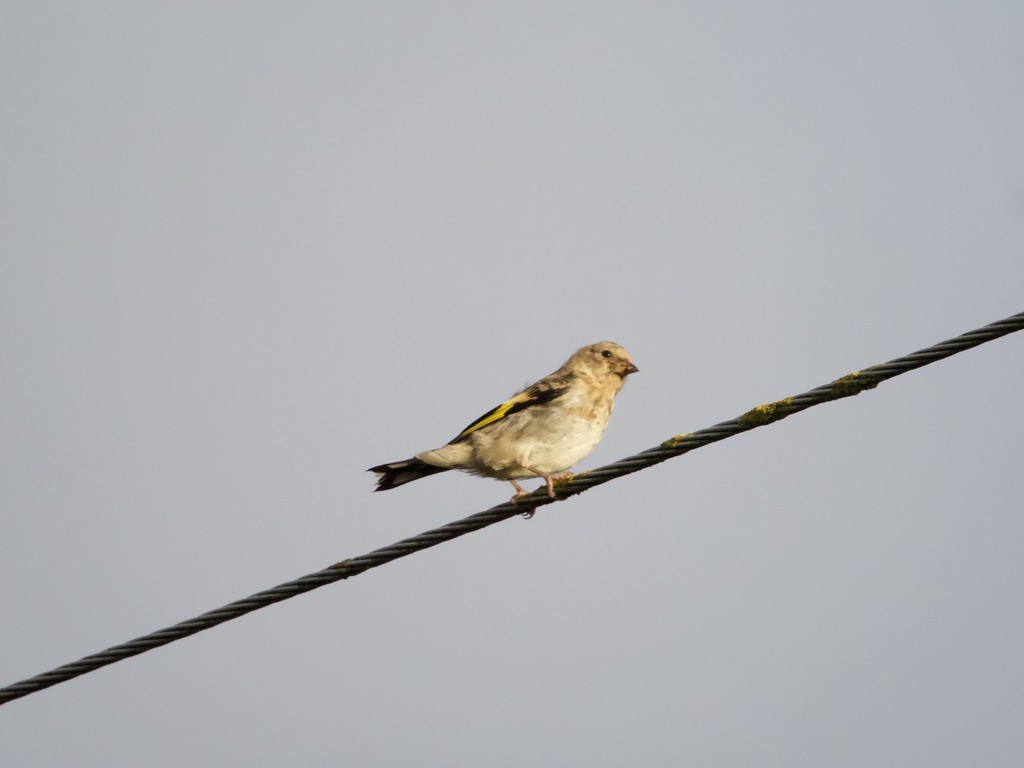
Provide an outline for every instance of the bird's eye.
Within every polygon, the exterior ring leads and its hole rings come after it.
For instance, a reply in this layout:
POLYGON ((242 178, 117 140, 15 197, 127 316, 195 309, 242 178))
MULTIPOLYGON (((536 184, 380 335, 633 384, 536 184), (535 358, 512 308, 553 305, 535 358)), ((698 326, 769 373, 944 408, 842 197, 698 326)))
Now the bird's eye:
POLYGON ((603 350, 601 353, 603 357, 607 358, 611 357, 611 352, 608 350, 603 350))

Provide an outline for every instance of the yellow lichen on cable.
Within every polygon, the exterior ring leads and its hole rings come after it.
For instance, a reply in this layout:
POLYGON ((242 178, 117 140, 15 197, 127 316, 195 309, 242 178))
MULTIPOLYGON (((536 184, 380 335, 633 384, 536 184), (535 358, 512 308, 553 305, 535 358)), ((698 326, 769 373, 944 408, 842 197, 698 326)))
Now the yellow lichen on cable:
POLYGON ((784 399, 760 405, 743 414, 739 419, 740 423, 747 428, 761 426, 772 423, 788 416, 792 398, 784 398, 784 399))
POLYGON ((858 394, 863 391, 877 387, 879 381, 875 378, 869 375, 863 375, 861 371, 854 371, 833 381, 831 385, 834 398, 837 399, 852 396, 858 394))
POLYGON ((671 449, 676 447, 684 440, 692 435, 692 433, 685 433, 681 434, 678 434, 663 441, 660 445, 661 448, 671 449))

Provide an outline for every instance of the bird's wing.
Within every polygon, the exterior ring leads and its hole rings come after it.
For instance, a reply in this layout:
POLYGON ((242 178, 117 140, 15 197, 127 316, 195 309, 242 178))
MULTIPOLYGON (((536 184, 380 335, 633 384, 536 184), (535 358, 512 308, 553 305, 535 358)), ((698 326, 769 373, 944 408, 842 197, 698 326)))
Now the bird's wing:
POLYGON ((450 442, 457 443, 465 439, 471 434, 482 428, 499 421, 513 414, 538 405, 551 402, 564 394, 569 387, 570 379, 566 377, 551 381, 542 381, 524 390, 505 402, 489 411, 469 425, 450 442))

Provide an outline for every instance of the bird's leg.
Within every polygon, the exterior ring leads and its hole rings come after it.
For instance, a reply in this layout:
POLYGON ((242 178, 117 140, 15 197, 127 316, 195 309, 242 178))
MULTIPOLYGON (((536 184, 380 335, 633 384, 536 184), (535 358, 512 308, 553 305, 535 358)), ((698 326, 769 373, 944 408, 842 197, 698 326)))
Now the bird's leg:
MULTIPOLYGON (((527 495, 528 492, 513 480, 508 480, 516 489, 516 494, 509 501, 514 505, 518 505, 518 500, 527 495)), ((535 509, 531 509, 521 513, 525 519, 529 519, 533 517, 535 513, 535 509)))
POLYGON ((555 479, 553 475, 542 475, 546 483, 549 498, 555 499, 554 483, 554 479, 555 479))
MULTIPOLYGON (((567 476, 571 476, 571 473, 564 473, 561 475, 554 475, 543 473, 533 468, 528 470, 545 481, 548 495, 552 499, 556 498, 554 486, 554 482, 567 476)), ((518 500, 527 495, 527 492, 517 483, 513 480, 508 481, 515 487, 517 492, 510 500, 513 505, 517 504, 518 500)), ((524 517, 528 519, 533 517, 535 513, 535 508, 523 513, 524 517)))
POLYGON ((509 480, 516 490, 515 495, 509 500, 513 504, 517 504, 519 499, 527 495, 527 491, 520 486, 515 480, 509 480))
POLYGON ((555 480, 559 479, 559 476, 555 475, 547 474, 535 469, 527 469, 534 474, 545 481, 548 495, 552 499, 556 498, 555 494, 554 485, 555 480))

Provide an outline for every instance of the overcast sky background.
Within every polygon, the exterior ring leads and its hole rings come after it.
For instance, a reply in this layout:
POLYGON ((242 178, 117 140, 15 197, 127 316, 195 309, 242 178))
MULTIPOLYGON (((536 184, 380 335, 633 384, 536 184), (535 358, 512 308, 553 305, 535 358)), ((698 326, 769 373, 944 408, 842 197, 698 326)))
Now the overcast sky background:
MULTIPOLYGON (((605 439, 580 468, 598 465, 1024 310, 1024 4, 1008 2, 406 3, 4 3, 0 11, 0 259, 0 686, 507 500, 509 484, 449 473, 375 496, 366 467, 437 446, 519 387, 555 369, 578 346, 609 338, 627 347, 641 371, 624 388, 605 439)), ((1017 334, 820 408, 504 523, 0 707, 0 760, 5 766, 400 765, 1019 766, 1024 758, 1024 519, 1022 497, 1024 334, 1017 334)))

